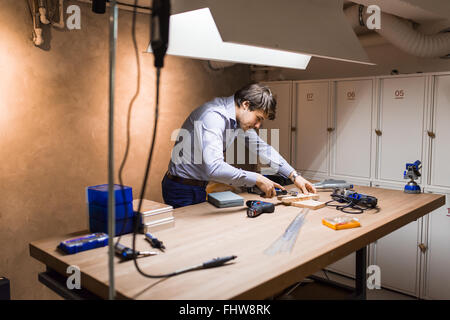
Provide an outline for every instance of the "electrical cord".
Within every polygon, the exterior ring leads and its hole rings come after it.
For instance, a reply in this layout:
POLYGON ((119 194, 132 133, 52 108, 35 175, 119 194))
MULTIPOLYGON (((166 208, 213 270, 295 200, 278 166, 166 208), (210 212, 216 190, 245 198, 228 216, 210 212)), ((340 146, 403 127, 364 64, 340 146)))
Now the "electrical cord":
MULTIPOLYGON (((137 43, 136 38, 136 32, 137 1, 139 0, 134 0, 134 4, 132 18, 132 25, 131 32, 133 45, 135 53, 137 68, 137 84, 136 91, 129 105, 127 114, 126 135, 126 146, 125 151, 119 170, 118 174, 119 182, 123 199, 125 199, 125 195, 123 179, 123 171, 128 157, 130 145, 131 138, 130 137, 130 130, 131 114, 134 103, 140 93, 141 82, 141 78, 140 61, 137 43)), ((128 223, 128 216, 129 214, 127 205, 125 206, 125 218, 121 230, 119 237, 116 243, 116 247, 120 243, 121 237, 125 229, 125 227, 128 223)))
POLYGON ((359 207, 355 204, 351 202, 345 205, 333 204, 329 204, 331 203, 335 201, 336 200, 331 200, 327 202, 326 201, 325 205, 331 207, 335 207, 337 211, 338 210, 345 213, 358 214, 363 213, 364 211, 364 209, 359 207), (348 208, 353 209, 353 211, 351 211, 345 210, 348 208))
MULTIPOLYGON (((123 170, 128 158, 130 143, 130 124, 132 108, 136 99, 140 92, 141 77, 139 53, 136 38, 136 28, 137 0, 134 0, 134 3, 132 19, 132 39, 135 52, 137 67, 137 89, 129 105, 127 116, 127 125, 126 146, 124 155, 119 170, 119 180, 122 196, 125 200, 125 195, 123 179, 123 170)), ((155 115, 152 138, 150 150, 147 161, 145 175, 142 188, 137 212, 133 219, 133 244, 132 248, 133 252, 136 252, 136 248, 135 241, 138 231, 141 219, 141 215, 142 201, 144 197, 151 162, 153 154, 153 150, 155 142, 157 126, 157 122, 159 114, 159 95, 160 73, 160 68, 156 68, 156 100, 155 115)), ((147 277, 164 277, 179 274, 177 271, 166 275, 157 275, 155 276, 147 274, 140 269, 137 263, 135 254, 133 259, 138 272, 147 277)), ((127 206, 125 206, 125 216, 123 225, 118 239, 116 242, 115 247, 119 246, 122 235, 128 222, 128 217, 129 215, 127 206)), ((182 271, 187 273, 187 270, 182 271)))
MULTIPOLYGON (((136 236, 139 231, 139 227, 141 223, 141 210, 144 197, 153 154, 156 137, 159 114, 159 94, 161 70, 163 63, 163 57, 167 48, 168 36, 168 24, 167 29, 163 35, 163 41, 155 41, 155 47, 157 46, 158 51, 155 55, 156 79, 156 94, 155 113, 152 138, 146 165, 145 173, 142 185, 137 212, 133 217, 133 228, 132 253, 139 253, 136 250, 136 236)), ((136 57, 138 72, 137 90, 129 106, 127 118, 127 129, 126 148, 122 162, 119 171, 119 181, 122 195, 125 200, 125 192, 123 186, 123 180, 122 175, 129 152, 130 138, 130 126, 131 110, 135 100, 139 93, 140 89, 140 64, 135 33, 137 0, 135 0, 135 4, 133 12, 132 29, 132 36, 136 57)), ((137 260, 139 254, 132 254, 135 267, 139 273, 145 277, 152 278, 164 278, 173 276, 195 270, 220 266, 227 262, 236 258, 236 256, 229 256, 216 258, 200 264, 177 270, 168 274, 153 275, 145 273, 139 266, 137 260)), ((154 6, 156 13, 162 16, 166 14, 168 20, 170 7, 165 7, 169 2, 158 1, 154 1, 154 6)), ((125 220, 122 226, 121 235, 127 223, 128 217, 128 209, 125 205, 125 220)), ((115 245, 117 250, 121 237, 120 235, 115 245)))
POLYGON ((357 203, 353 200, 349 200, 347 197, 335 193, 331 193, 332 200, 326 202, 325 205, 330 207, 334 207, 338 210, 345 213, 354 214, 360 214, 364 212, 365 210, 372 209, 372 207, 357 203), (330 204, 333 202, 337 202, 340 204, 330 204), (348 208, 352 210, 353 211, 345 210, 348 208))
MULTIPOLYGON (((138 206, 137 214, 133 220, 133 235, 132 248, 133 252, 136 252, 136 235, 138 232, 139 222, 141 219, 141 207, 144 196, 152 159, 155 142, 159 112, 159 98, 160 76, 160 69, 159 66, 156 70, 156 102, 154 122, 153 132, 150 150, 147 161, 145 173, 138 206)), ((165 278, 170 277, 191 271, 207 268, 210 268, 220 266, 227 262, 236 258, 236 256, 232 256, 216 258, 203 263, 171 272, 166 274, 154 275, 146 273, 138 266, 137 255, 133 255, 133 262, 138 272, 143 276, 149 278, 165 278)))

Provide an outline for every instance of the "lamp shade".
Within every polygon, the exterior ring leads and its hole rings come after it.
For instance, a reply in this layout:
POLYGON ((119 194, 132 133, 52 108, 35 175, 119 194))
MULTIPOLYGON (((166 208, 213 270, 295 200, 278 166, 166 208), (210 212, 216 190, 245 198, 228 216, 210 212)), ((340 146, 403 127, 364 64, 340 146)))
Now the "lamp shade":
POLYGON ((342 0, 171 0, 172 10, 169 39, 168 54, 193 58, 300 69, 305 69, 311 56, 364 64, 372 64, 347 20, 344 13, 342 0))
MULTIPOLYGON (((213 18, 209 8, 204 8, 183 13, 171 15, 170 20, 169 43, 167 54, 207 60, 235 62, 241 63, 282 67, 300 69, 305 69, 311 57, 303 54, 248 45, 224 42, 221 37, 213 18)), ((147 51, 151 53, 151 46, 149 46, 147 51)))

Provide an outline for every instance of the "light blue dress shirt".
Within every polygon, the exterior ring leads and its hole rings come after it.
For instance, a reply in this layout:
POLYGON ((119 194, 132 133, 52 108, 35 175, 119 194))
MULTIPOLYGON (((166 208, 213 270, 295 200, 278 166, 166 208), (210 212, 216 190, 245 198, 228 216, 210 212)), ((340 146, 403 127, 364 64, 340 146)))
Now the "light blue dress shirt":
POLYGON ((231 146, 236 137, 243 140, 250 152, 258 155, 264 162, 269 164, 273 171, 287 178, 294 170, 276 150, 259 137, 255 130, 251 129, 245 132, 239 128, 236 118, 234 95, 229 97, 220 97, 206 103, 193 111, 183 124, 182 128, 173 133, 171 138, 175 143, 168 169, 171 174, 179 177, 205 181, 214 181, 236 186, 250 187, 255 185, 257 176, 255 172, 248 171, 234 167, 224 160, 224 152, 231 146))

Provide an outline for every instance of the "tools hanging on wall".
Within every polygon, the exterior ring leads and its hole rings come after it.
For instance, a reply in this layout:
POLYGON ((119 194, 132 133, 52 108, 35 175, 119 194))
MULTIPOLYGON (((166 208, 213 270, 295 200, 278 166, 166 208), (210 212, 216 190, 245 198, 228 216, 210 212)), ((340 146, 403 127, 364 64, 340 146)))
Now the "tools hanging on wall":
POLYGON ((33 25, 32 39, 33 43, 37 46, 41 46, 44 42, 43 33, 43 25, 51 25, 58 28, 64 28, 64 4, 63 0, 27 0, 27 2, 33 25))

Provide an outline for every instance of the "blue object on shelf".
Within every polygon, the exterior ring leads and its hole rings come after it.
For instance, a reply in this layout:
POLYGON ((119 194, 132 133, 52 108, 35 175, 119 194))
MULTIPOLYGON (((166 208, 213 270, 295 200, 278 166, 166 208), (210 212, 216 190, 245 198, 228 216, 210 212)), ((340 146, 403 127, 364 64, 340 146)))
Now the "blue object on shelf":
MULTIPOLYGON (((108 184, 102 184, 104 185, 90 186, 86 188, 86 196, 88 204, 93 204, 106 207, 108 206, 108 184)), ((115 205, 118 205, 131 202, 133 201, 132 188, 128 186, 123 186, 123 191, 125 194, 125 198, 121 189, 121 185, 114 184, 114 189, 115 205)))
POLYGON ((57 247, 66 253, 71 254, 88 250, 101 247, 108 245, 108 235, 105 233, 93 233, 86 236, 79 237, 62 241, 57 247))

